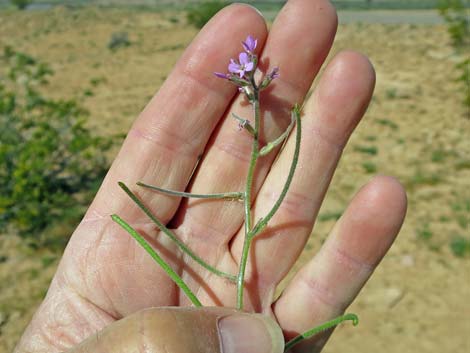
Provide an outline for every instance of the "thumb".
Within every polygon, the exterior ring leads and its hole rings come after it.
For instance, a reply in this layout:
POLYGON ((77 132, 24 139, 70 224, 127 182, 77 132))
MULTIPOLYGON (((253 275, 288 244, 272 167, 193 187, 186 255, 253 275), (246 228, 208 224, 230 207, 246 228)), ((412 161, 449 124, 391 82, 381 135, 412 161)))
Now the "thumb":
POLYGON ((143 310, 127 317, 112 324, 72 349, 68 353, 138 353, 142 352, 151 353, 283 353, 284 339, 280 328, 271 318, 258 314, 249 314, 226 308, 194 308, 162 307, 143 310))

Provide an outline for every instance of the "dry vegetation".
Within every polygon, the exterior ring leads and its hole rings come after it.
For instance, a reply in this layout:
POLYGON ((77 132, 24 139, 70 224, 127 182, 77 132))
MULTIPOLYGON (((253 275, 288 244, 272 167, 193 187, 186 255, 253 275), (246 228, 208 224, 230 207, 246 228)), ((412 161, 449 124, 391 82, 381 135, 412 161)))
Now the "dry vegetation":
MULTIPOLYGON (((306 251, 301 258, 303 262, 315 252, 355 191, 375 173, 388 174, 398 177, 407 188, 409 196, 408 216, 398 240, 352 308, 362 318, 358 328, 341 327, 324 352, 356 351, 361 352, 470 352, 470 308, 467 301, 470 296, 470 257, 456 257, 449 246, 455 236, 470 238, 470 122, 461 103, 462 86, 454 82, 454 65, 459 59, 454 53, 444 26, 380 25, 362 25, 358 23, 340 26, 333 52, 352 47, 369 55, 377 70, 377 89, 370 109, 345 151, 306 251)), ((185 24, 183 15, 172 13, 145 13, 136 11, 83 9, 74 11, 59 8, 45 12, 0 12, 0 48, 7 44, 49 63, 56 73, 49 87, 49 94, 59 97, 79 97, 91 112, 90 124, 104 134, 126 132, 134 118, 162 83, 174 63, 197 31, 185 24), (115 32, 127 32, 130 45, 112 51, 106 46, 115 32)), ((60 256, 48 250, 34 250, 25 246, 15 235, 0 235, 0 352, 10 352, 45 292, 60 256)))

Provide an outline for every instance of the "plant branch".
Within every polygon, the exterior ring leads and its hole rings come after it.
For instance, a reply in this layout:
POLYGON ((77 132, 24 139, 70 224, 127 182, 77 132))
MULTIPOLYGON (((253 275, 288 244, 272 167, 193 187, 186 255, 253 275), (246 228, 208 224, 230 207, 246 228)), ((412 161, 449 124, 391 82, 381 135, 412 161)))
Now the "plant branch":
POLYGON ((119 185, 126 193, 156 225, 159 229, 161 231, 169 237, 173 241, 174 241, 179 248, 196 262, 204 268, 218 276, 225 278, 235 283, 237 279, 236 275, 232 275, 219 270, 205 262, 203 259, 198 256, 190 249, 170 230, 162 223, 158 219, 127 186, 123 183, 119 181, 119 185))
POLYGON ((176 191, 162 188, 141 182, 137 182, 137 185, 143 187, 155 190, 161 193, 173 196, 182 197, 192 198, 209 199, 224 199, 239 200, 243 200, 244 196, 243 192, 229 192, 225 193, 203 194, 198 194, 176 191))
POLYGON ((271 152, 276 147, 282 143, 289 135, 295 123, 295 119, 292 113, 291 118, 291 122, 287 128, 278 138, 273 141, 270 142, 263 147, 260 151, 260 156, 264 156, 271 152))
POLYGON ((252 103, 255 117, 255 121, 254 136, 251 156, 245 190, 244 206, 245 214, 245 235, 242 253, 237 280, 237 309, 242 310, 243 306, 244 279, 249 252, 252 238, 251 235, 251 228, 252 224, 251 217, 251 195, 253 184, 254 174, 257 160, 259 157, 259 141, 260 119, 259 96, 259 91, 252 78, 252 83, 254 90, 252 103))
POLYGON ((336 318, 316 327, 309 330, 297 336, 285 344, 285 353, 294 346, 306 339, 310 338, 321 332, 332 328, 343 322, 348 320, 352 321, 353 325, 355 326, 359 323, 358 317, 354 314, 346 314, 336 318))
POLYGON ((132 236, 147 252, 160 266, 175 283, 187 296, 196 307, 202 307, 202 304, 196 296, 186 284, 182 279, 171 267, 164 259, 160 257, 145 239, 132 227, 117 215, 113 214, 111 218, 132 236))
POLYGON ((297 165, 299 157, 301 140, 301 128, 300 109, 297 104, 292 111, 292 115, 294 116, 296 123, 296 133, 295 148, 293 157, 291 165, 287 179, 285 184, 278 199, 275 203, 273 207, 266 216, 259 220, 253 229, 252 234, 253 237, 259 234, 263 230, 279 208, 285 197, 288 191, 292 181, 297 165))

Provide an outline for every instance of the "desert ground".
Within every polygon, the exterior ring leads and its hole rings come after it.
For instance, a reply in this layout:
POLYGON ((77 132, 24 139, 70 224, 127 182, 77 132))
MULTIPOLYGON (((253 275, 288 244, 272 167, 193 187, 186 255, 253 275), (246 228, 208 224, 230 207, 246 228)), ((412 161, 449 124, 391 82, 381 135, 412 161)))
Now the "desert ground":
MULTIPOLYGON (((339 27, 332 54, 344 49, 358 50, 369 56, 377 71, 377 87, 370 109, 345 150, 310 239, 296 269, 315 253, 355 192, 376 173, 394 175, 406 186, 409 200, 408 215, 398 239, 349 311, 359 314, 360 324, 354 328, 348 324, 341 326, 325 348, 325 352, 441 353, 470 351, 470 256, 458 257, 452 251, 450 245, 456 236, 470 238, 470 118, 462 103, 464 86, 454 80, 457 76, 454 66, 462 57, 454 53, 444 24, 378 24, 349 21, 339 27)), ((162 83, 179 56, 198 31, 188 25, 182 13, 152 12, 112 9, 83 8, 74 10, 59 7, 42 11, 0 11, 0 48, 10 45, 50 64, 55 73, 48 87, 48 94, 55 97, 78 97, 91 114, 89 124, 101 134, 125 133, 133 120, 162 83), (114 32, 128 32, 131 45, 113 52, 106 46, 114 32)), ((15 344, 45 293, 60 257, 59 253, 46 249, 32 249, 13 234, 0 234, 0 352, 11 352, 15 344)))

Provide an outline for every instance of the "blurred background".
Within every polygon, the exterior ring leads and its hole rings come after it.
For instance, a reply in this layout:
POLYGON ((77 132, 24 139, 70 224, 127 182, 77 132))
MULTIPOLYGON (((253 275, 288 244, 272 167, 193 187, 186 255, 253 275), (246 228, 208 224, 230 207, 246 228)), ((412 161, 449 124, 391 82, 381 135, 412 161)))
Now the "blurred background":
MULTIPOLYGON (((396 176, 406 187, 409 199, 408 217, 397 241, 350 310, 360 315, 360 326, 344 325, 337 330, 324 352, 470 352, 470 5, 468 0, 345 0, 333 2, 338 9, 340 24, 331 56, 343 49, 359 50, 369 56, 377 71, 377 87, 369 110, 347 147, 308 244, 296 268, 315 253, 355 192, 376 173, 396 176)), ((177 59, 204 23, 226 3, 195 1, 124 0, 66 1, 0 0, 0 352, 10 352, 45 294, 67 240, 97 189, 130 124, 165 79, 177 59)), ((270 23, 282 6, 283 1, 246 1, 259 8, 270 23)))

